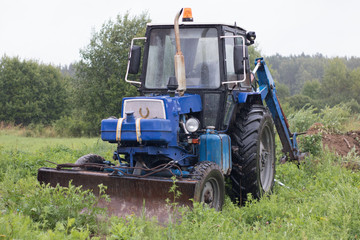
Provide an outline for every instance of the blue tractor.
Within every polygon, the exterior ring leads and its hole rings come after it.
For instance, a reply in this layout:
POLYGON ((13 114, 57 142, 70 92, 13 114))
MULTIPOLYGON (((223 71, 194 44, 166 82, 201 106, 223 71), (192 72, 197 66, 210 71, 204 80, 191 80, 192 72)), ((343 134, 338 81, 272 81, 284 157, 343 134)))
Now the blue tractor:
POLYGON ((178 24, 182 11, 177 14, 173 25, 162 25, 148 24, 145 37, 133 39, 129 55, 128 69, 125 80, 138 87, 141 96, 123 98, 121 117, 104 119, 101 124, 101 139, 117 146, 114 155, 117 165, 111 165, 101 156, 89 154, 78 159, 75 164, 60 164, 56 169, 48 168, 39 168, 38 177, 39 181, 54 185, 59 184, 66 186, 71 179, 73 184, 96 190, 98 184, 107 185, 107 192, 113 200, 108 209, 118 215, 136 213, 144 207, 149 215, 157 214, 164 207, 166 198, 172 199, 173 193, 168 191, 174 183, 182 194, 175 200, 184 205, 191 205, 193 201, 202 202, 210 207, 221 210, 226 192, 236 201, 243 202, 249 193, 258 198, 271 191, 274 184, 275 168, 275 125, 281 141, 286 160, 298 160, 303 155, 297 150, 296 133, 292 134, 290 130, 277 98, 275 85, 265 61, 261 58, 255 60, 254 71, 250 70, 248 47, 255 42, 256 35, 237 26, 218 24, 199 24, 192 22, 191 9, 185 9, 183 22, 178 24), (130 75, 140 76, 140 80, 129 80, 130 75), (225 191, 225 181, 229 182, 229 189, 225 191), (135 45, 139 41, 143 46, 135 45))

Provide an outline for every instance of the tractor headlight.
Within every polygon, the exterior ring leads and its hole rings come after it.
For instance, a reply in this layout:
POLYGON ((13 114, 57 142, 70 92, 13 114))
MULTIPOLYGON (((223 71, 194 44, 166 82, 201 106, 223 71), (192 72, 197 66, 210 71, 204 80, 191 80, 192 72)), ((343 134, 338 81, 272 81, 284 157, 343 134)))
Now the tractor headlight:
POLYGON ((197 131, 199 129, 200 123, 198 119, 194 118, 191 118, 187 120, 185 126, 187 130, 187 131, 192 133, 197 131))

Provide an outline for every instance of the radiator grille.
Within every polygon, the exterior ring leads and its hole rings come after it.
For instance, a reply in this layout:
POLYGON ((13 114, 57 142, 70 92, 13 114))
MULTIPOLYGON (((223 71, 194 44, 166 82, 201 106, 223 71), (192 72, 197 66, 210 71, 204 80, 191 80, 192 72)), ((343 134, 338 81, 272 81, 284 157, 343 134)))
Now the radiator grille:
POLYGON ((166 115, 165 110, 164 103, 162 100, 154 99, 128 99, 124 101, 123 117, 127 116, 125 112, 134 111, 134 117, 137 118, 143 118, 152 119, 156 118, 161 119, 166 119, 166 115))

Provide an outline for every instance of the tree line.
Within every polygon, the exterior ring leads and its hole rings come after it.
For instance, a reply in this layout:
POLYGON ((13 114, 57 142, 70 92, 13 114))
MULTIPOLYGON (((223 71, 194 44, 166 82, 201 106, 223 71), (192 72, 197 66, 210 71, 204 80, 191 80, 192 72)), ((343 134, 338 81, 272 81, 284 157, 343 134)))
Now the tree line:
POLYGON ((38 64, 38 62, 21 60, 17 57, 11 58, 4 55, 0 61, 0 117, 1 121, 10 122, 17 124, 27 125, 31 123, 36 123, 49 124, 60 118, 60 117, 69 113, 66 77, 62 76, 59 70, 50 65, 38 64))
POLYGON ((124 81, 128 58, 128 51, 131 40, 134 36, 141 36, 145 34, 146 24, 151 20, 146 12, 132 18, 128 12, 122 16, 118 15, 115 20, 110 20, 104 24, 100 30, 92 35, 90 42, 85 48, 80 50, 81 60, 68 66, 57 67, 40 63, 32 60, 22 60, 17 57, 11 58, 5 55, 0 58, 0 121, 23 125, 36 124, 53 125, 59 134, 69 136, 94 136, 99 134, 101 119, 111 116, 120 117, 122 97, 138 95, 136 88, 124 81))
POLYGON ((332 58, 328 58, 320 54, 313 55, 313 56, 302 54, 297 56, 290 56, 286 57, 278 55, 267 57, 267 61, 270 65, 274 79, 278 82, 279 94, 290 106, 296 110, 300 109, 305 106, 312 106, 320 110, 327 106, 333 107, 338 104, 343 103, 348 104, 351 108, 353 112, 360 112, 360 97, 359 93, 360 87, 360 58, 350 57, 352 58, 342 58, 338 57, 332 58))
MULTIPOLYGON (((18 57, 11 58, 5 55, 0 58, 0 121, 24 125, 35 124, 52 125, 61 135, 72 136, 94 136, 99 134, 101 119, 111 116, 120 117, 122 97, 137 95, 136 88, 124 81, 131 39, 136 36, 144 36, 146 25, 151 20, 146 12, 132 18, 128 12, 122 16, 118 15, 115 20, 108 20, 98 32, 93 33, 89 43, 85 48, 80 50, 81 60, 68 66, 55 66, 43 64, 32 60, 22 60, 18 57)), ((281 102, 285 103, 291 109, 300 109, 306 106, 313 106, 318 109, 343 103, 349 104, 354 112, 360 112, 360 58, 328 58, 320 54, 311 56, 303 54, 284 57, 286 56, 276 55, 265 57, 267 63, 270 67, 281 102)), ((256 46, 248 50, 252 57, 261 55, 256 46)))

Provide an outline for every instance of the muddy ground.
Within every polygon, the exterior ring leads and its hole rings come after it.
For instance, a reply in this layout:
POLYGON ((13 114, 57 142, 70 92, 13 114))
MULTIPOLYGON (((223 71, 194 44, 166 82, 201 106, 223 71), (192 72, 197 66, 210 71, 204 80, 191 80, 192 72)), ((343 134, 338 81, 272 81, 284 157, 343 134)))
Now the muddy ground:
POLYGON ((322 127, 321 124, 314 124, 307 132, 307 134, 314 134, 321 133, 322 135, 322 139, 323 147, 326 148, 326 146, 330 150, 342 156, 346 156, 355 146, 355 149, 356 153, 360 155, 360 131, 351 131, 344 134, 336 133, 327 133, 326 131, 322 131, 322 127))

